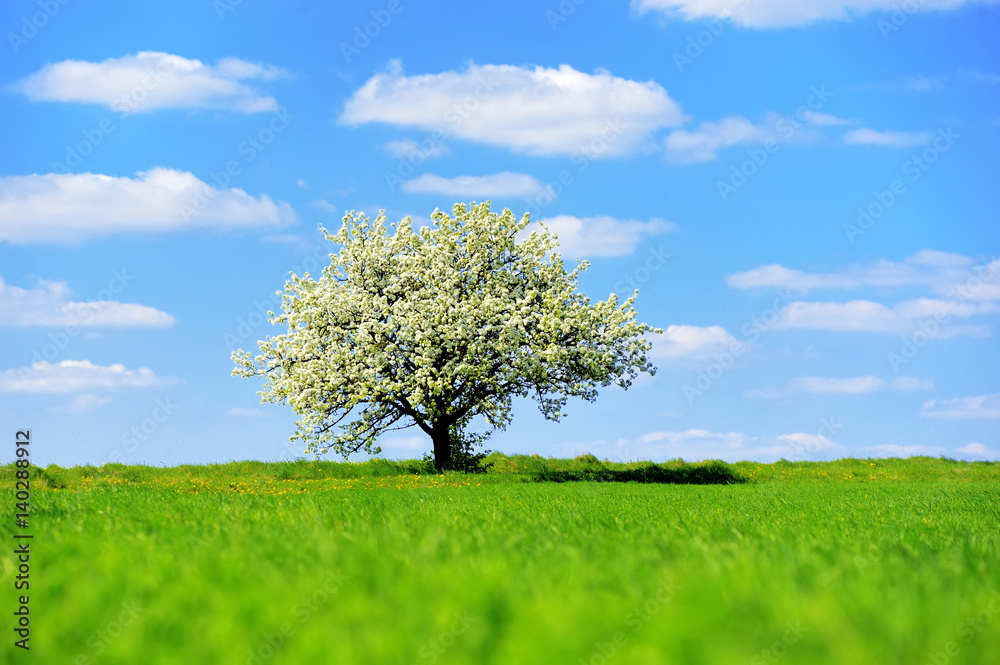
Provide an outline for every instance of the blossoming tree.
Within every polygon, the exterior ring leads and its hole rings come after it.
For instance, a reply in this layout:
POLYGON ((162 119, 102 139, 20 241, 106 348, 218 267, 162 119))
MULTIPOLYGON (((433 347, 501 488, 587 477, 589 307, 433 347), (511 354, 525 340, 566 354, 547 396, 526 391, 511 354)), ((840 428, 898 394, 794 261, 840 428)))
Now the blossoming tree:
POLYGON ((651 347, 643 333, 661 331, 635 321, 634 295, 619 305, 617 295, 593 304, 577 288, 578 273, 590 266, 584 261, 568 273, 558 252, 556 238, 543 229, 524 237, 529 215, 519 220, 508 210, 495 214, 488 203, 455 204, 451 215, 436 210, 432 215, 433 226, 412 230, 409 217, 388 226, 383 212, 373 221, 363 214, 347 213, 338 234, 323 233, 342 248, 318 278, 292 275, 284 289, 281 314, 269 313, 271 323, 287 326, 287 332, 260 341, 258 356, 239 350, 233 353, 234 375, 265 378, 261 402, 289 403, 300 417, 292 440, 303 440, 309 453, 380 453, 375 440, 383 432, 417 426, 431 437, 436 468, 452 469, 452 433, 480 415, 492 431, 510 423, 513 396, 535 399, 545 417, 558 421, 569 396, 595 401, 598 386, 617 384, 627 389, 639 372, 656 373, 645 354, 651 347))

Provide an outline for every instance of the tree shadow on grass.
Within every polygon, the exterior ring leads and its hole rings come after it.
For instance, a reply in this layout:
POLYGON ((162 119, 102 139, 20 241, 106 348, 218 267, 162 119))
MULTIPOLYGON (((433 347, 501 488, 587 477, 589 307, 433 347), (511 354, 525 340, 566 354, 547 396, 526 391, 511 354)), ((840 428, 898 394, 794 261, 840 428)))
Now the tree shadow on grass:
POLYGON ((647 463, 625 468, 614 468, 602 465, 588 465, 584 468, 562 469, 543 468, 532 471, 531 476, 533 480, 540 482, 568 482, 579 481, 602 482, 628 482, 674 484, 732 484, 745 483, 745 479, 723 462, 719 461, 713 461, 700 464, 662 465, 647 463))

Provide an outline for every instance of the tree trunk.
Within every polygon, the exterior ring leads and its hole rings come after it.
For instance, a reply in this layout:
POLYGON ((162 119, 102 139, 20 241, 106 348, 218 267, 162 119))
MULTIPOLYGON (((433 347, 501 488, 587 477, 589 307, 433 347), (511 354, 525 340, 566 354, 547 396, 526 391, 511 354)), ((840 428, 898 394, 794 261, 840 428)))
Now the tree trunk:
POLYGON ((435 468, 440 471, 451 470, 453 466, 450 433, 450 427, 435 422, 432 429, 432 438, 434 450, 435 468))

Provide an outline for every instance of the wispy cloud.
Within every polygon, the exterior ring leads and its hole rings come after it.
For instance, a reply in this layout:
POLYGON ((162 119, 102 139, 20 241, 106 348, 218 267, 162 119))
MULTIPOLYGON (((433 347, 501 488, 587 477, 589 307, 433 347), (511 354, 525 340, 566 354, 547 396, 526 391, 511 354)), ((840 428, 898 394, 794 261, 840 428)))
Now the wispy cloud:
POLYGON ((229 109, 250 113, 276 110, 279 106, 274 98, 263 94, 245 81, 267 82, 288 74, 283 70, 273 66, 253 63, 234 58, 226 58, 213 65, 162 52, 145 51, 98 62, 66 60, 48 65, 13 84, 13 89, 24 94, 33 101, 72 102, 99 104, 123 113, 144 112, 167 108, 184 109, 229 109))
POLYGON ((988 447, 978 442, 974 442, 955 449, 955 452, 965 456, 976 458, 991 460, 1000 460, 1000 450, 995 449, 988 447))
POLYGON ((190 173, 164 168, 154 168, 130 178, 87 173, 81 174, 52 174, 20 176, 0 176, 0 240, 19 244, 36 243, 70 243, 117 233, 134 232, 158 233, 194 228, 280 227, 295 222, 295 215, 288 203, 272 201, 267 195, 254 197, 239 189, 216 189, 190 173))
MULTIPOLYGON (((890 306, 868 300, 857 300, 846 302, 813 302, 793 301, 781 311, 773 328, 781 330, 804 329, 850 332, 863 332, 905 334, 913 331, 919 322, 940 318, 965 319, 979 315, 996 313, 1000 308, 995 303, 976 303, 924 298, 906 301, 890 306)), ((941 326, 937 335, 942 338, 964 335, 982 337, 990 335, 990 327, 983 325, 958 326, 951 322, 946 326, 941 326)))
POLYGON ((609 216, 601 216, 582 218, 569 215, 561 215, 534 222, 524 229, 521 235, 525 236, 538 229, 539 223, 558 237, 559 251, 562 255, 579 259, 606 256, 610 257, 630 255, 646 238, 676 230, 676 226, 670 222, 657 218, 646 221, 614 218, 609 216))
POLYGON ((695 163, 715 160, 719 149, 743 143, 762 143, 773 136, 764 126, 754 124, 742 116, 726 117, 716 122, 702 122, 693 130, 676 130, 670 133, 664 141, 668 159, 678 163, 695 163))
POLYGON ((170 327, 176 320, 166 313, 151 307, 136 304, 111 301, 72 301, 69 286, 64 282, 40 281, 38 288, 26 289, 9 285, 0 276, 0 326, 30 326, 127 327, 170 327))
POLYGON ((754 123, 742 116, 729 116, 717 121, 702 122, 692 130, 678 129, 670 132, 664 140, 667 161, 680 164, 709 162, 717 158, 719 151, 732 146, 774 143, 803 143, 816 140, 822 136, 817 127, 847 124, 853 122, 835 116, 802 109, 795 117, 772 112, 765 114, 761 122, 754 123))
POLYGON ((779 389, 764 388, 751 390, 744 392, 744 398, 760 400, 780 400, 802 392, 821 395, 865 395, 887 390, 900 391, 925 391, 934 389, 934 382, 929 379, 921 379, 913 377, 896 377, 889 381, 873 375, 849 377, 822 377, 812 376, 800 377, 791 381, 785 388, 779 389))
MULTIPOLYGON (((669 17, 691 21, 706 19, 729 19, 735 24, 743 27, 769 29, 805 26, 820 21, 846 21, 876 12, 888 13, 899 9, 899 0, 827 0, 808 2, 790 2, 786 0, 632 0, 632 7, 641 14, 653 11, 659 12, 669 17)), ((922 0, 913 11, 944 10, 988 0, 922 0)))
POLYGON ((75 395, 68 406, 66 407, 65 411, 71 414, 79 414, 89 412, 113 402, 112 398, 90 394, 91 393, 82 393, 84 394, 75 395))
MULTIPOLYGON (((843 302, 814 302, 794 301, 781 311, 775 329, 814 329, 840 331, 903 333, 911 331, 920 320, 947 318, 966 319, 1000 312, 1000 259, 977 264, 973 258, 959 254, 924 249, 901 262, 881 260, 832 272, 807 272, 773 264, 730 275, 726 282, 733 287, 743 289, 777 288, 802 293, 817 290, 853 290, 863 288, 896 289, 923 287, 940 297, 913 298, 889 305, 871 300, 859 299, 843 302)), ((989 327, 981 325, 957 325, 951 323, 939 332, 940 337, 960 335, 989 335, 989 327)))
POLYGON ((951 419, 995 419, 1000 418, 1000 393, 942 400, 931 400, 922 405, 920 415, 929 417, 951 419))
POLYGON ((224 414, 226 417, 243 418, 266 418, 273 417, 274 414, 268 411, 261 409, 257 409, 237 407, 232 407, 234 408, 227 409, 224 414))
POLYGON ((96 365, 87 360, 65 360, 58 363, 51 363, 44 361, 34 363, 29 367, 4 370, 0 375, 0 393, 32 393, 36 394, 89 392, 94 390, 127 388, 136 389, 152 388, 176 383, 177 379, 157 376, 152 370, 145 368, 131 370, 120 364, 114 364, 107 366, 96 365))
POLYGON ((324 199, 318 199, 309 203, 309 206, 320 211, 335 214, 342 214, 344 211, 339 207, 324 199))
POLYGON ((651 134, 660 128, 679 125, 684 119, 680 107, 658 83, 627 80, 602 70, 590 75, 565 65, 554 68, 501 65, 470 65, 464 70, 412 76, 403 75, 400 63, 394 61, 387 71, 376 75, 353 93, 338 121, 349 126, 374 122, 438 132, 455 138, 508 148, 516 152, 539 155, 571 154, 586 149, 593 140, 604 139, 603 149, 593 152, 592 157, 611 157, 627 154, 650 140, 651 134))
POLYGON ((783 459, 801 459, 829 455, 840 449, 839 445, 822 434, 797 432, 776 436, 752 436, 737 432, 715 432, 704 429, 693 428, 680 431, 654 431, 632 439, 622 438, 611 441, 603 440, 584 442, 564 443, 557 447, 558 454, 569 455, 591 453, 602 459, 617 461, 649 460, 657 462, 680 458, 689 461, 720 459, 731 462, 744 460, 765 461, 783 459))
POLYGON ((921 74, 905 76, 887 83, 874 84, 870 87, 892 91, 923 93, 939 92, 950 90, 967 83, 990 86, 1000 84, 1000 75, 994 73, 975 70, 960 67, 951 72, 937 75, 929 75, 921 74))
POLYGON ((871 457, 880 458, 892 457, 903 458, 915 456, 941 456, 946 450, 942 447, 935 446, 915 445, 882 444, 873 446, 865 447, 858 449, 866 455, 871 457))
POLYGON ((898 377, 889 382, 877 376, 869 375, 865 376, 836 378, 818 377, 802 377, 792 382, 792 388, 803 391, 818 394, 842 394, 855 395, 872 393, 890 388, 899 391, 930 390, 934 387, 933 381, 917 379, 913 377, 898 377))
MULTIPOLYGON (((925 249, 900 262, 881 259, 869 263, 850 266, 841 270, 826 272, 808 272, 772 264, 727 276, 727 285, 742 289, 778 288, 806 292, 822 289, 835 289, 850 290, 866 287, 894 287, 923 286, 930 287, 933 292, 943 295, 962 285, 977 274, 975 258, 961 254, 925 249)), ((987 299, 1000 298, 1000 279, 996 289, 976 292, 981 299, 992 293, 987 299)), ((994 260, 984 264, 990 272, 1000 272, 1000 260, 994 260)))
POLYGON ((802 111, 806 120, 810 123, 817 126, 840 126, 854 124, 854 120, 842 118, 829 114, 808 110, 802 111))
POLYGON ((380 457, 399 459, 411 459, 431 450, 431 442, 428 436, 420 435, 405 437, 395 436, 379 442, 379 446, 382 450, 380 457))
POLYGON ((546 191, 546 187, 532 176, 522 173, 503 172, 494 174, 479 176, 471 176, 465 175, 449 178, 433 174, 425 174, 402 183, 401 188, 404 192, 414 194, 439 194, 458 199, 467 199, 471 198, 488 199, 503 197, 529 197, 546 191))
POLYGON ((409 158, 413 159, 415 163, 428 159, 442 157, 450 153, 450 149, 447 145, 437 142, 429 142, 425 145, 411 139, 388 141, 384 146, 385 150, 391 155, 398 158, 409 158))
POLYGON ((703 361, 712 359, 714 354, 728 352, 737 341, 735 337, 720 326, 701 327, 692 325, 671 325, 664 329, 664 334, 647 336, 653 345, 650 356, 654 360, 679 361, 703 361))
POLYGON ((879 131, 869 128, 860 128, 846 132, 844 139, 845 143, 857 145, 870 145, 884 147, 901 148, 925 145, 931 142, 934 137, 934 133, 927 131, 901 132, 897 131, 879 131))

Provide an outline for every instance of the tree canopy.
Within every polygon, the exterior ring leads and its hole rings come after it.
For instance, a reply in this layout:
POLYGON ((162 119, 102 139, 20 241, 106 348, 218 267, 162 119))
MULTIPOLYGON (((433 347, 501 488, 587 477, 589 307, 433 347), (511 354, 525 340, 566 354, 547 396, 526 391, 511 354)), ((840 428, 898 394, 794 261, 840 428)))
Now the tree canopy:
POLYGON ((590 266, 584 260, 568 273, 557 250, 557 239, 544 229, 522 234, 531 221, 526 213, 519 221, 508 209, 496 214, 487 203, 455 204, 450 215, 435 209, 432 225, 413 230, 408 216, 398 224, 388 223, 383 210, 374 220, 350 210, 336 235, 322 229, 327 239, 341 246, 319 277, 291 275, 282 294, 282 313, 269 312, 270 323, 287 326, 287 332, 261 340, 257 357, 241 349, 233 353, 234 375, 265 378, 261 402, 288 403, 300 417, 293 439, 305 442, 307 453, 380 453, 375 440, 384 432, 416 426, 431 437, 436 467, 451 469, 452 438, 479 415, 490 430, 505 428, 511 420, 513 397, 531 397, 547 419, 559 420, 569 396, 595 401, 598 387, 615 383, 627 389, 639 372, 656 373, 645 353, 652 347, 643 334, 662 331, 636 321, 633 305, 637 292, 620 304, 616 295, 595 303, 578 291, 578 275, 590 266))

